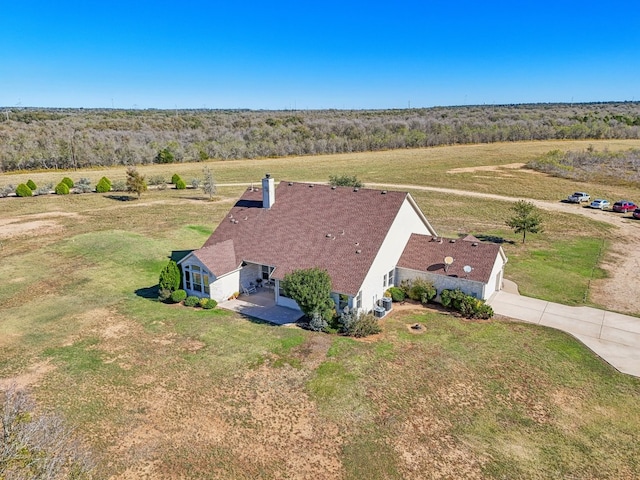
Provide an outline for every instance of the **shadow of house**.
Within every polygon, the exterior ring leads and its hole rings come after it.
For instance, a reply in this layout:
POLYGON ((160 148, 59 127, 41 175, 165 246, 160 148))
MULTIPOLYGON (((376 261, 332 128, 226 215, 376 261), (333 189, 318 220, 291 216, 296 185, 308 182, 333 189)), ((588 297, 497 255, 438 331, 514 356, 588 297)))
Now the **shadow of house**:
POLYGON ((169 257, 169 258, 177 263, 193 251, 194 250, 181 250, 177 251, 172 251, 170 256, 169 257))

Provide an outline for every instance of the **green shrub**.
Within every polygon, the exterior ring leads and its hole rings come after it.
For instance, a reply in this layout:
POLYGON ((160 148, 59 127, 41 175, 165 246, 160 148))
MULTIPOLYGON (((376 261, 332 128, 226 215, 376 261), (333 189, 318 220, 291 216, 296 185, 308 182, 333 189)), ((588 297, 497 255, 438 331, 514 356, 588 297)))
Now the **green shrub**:
POLYGON ((359 313, 355 310, 346 311, 339 317, 340 332, 348 336, 359 338, 378 333, 380 333, 381 329, 376 318, 371 314, 359 313))
POLYGON ((203 309, 214 309, 217 305, 217 301, 214 299, 209 298, 205 304, 203 305, 202 306, 203 309))
POLYGON ((180 288, 181 278, 181 274, 180 269, 177 265, 175 261, 170 260, 161 272, 159 279, 159 286, 160 290, 166 289, 172 292, 176 291, 180 288))
POLYGON ((402 281, 399 288, 404 292, 405 296, 415 301, 426 303, 436 297, 437 291, 432 283, 422 278, 414 278, 416 279, 402 281))
POLYGON ((111 189, 111 184, 105 181, 104 177, 97 183, 96 188, 96 192, 101 193, 106 193, 110 191, 111 189))
POLYGON ((180 180, 179 178, 175 184, 176 188, 177 189, 186 189, 186 185, 185 181, 180 178, 180 180))
POLYGON ((207 305, 210 299, 208 298, 200 298, 199 301, 199 306, 203 308, 205 308, 205 305, 207 305))
POLYGON ((442 305, 446 307, 460 312, 464 317, 469 318, 487 319, 491 318, 494 314, 492 307, 481 300, 470 295, 466 295, 458 289, 453 290, 445 289, 440 294, 442 305))
POLYGON ((187 298, 187 294, 185 290, 179 289, 171 293, 171 301, 174 303, 179 303, 183 301, 187 298))
POLYGON ((187 306, 191 307, 195 307, 199 305, 199 301, 200 299, 196 296, 191 295, 187 297, 184 301, 184 305, 187 306))
POLYGON ((30 178, 26 183, 27 186, 33 191, 37 190, 37 186, 36 186, 35 182, 33 182, 30 178))
POLYGON ((172 175, 171 182, 171 183, 175 185, 179 179, 180 181, 181 179, 181 177, 176 173, 172 175))
POLYGON ((55 188, 55 193, 59 195, 65 195, 70 193, 70 189, 68 185, 66 183, 60 182, 55 188))
POLYGON ((73 180, 68 177, 64 177, 61 182, 67 185, 69 189, 72 189, 74 187, 74 183, 73 180))
POLYGON ((110 185, 111 187, 112 183, 108 177, 104 176, 100 179, 100 182, 105 182, 109 185, 110 185))
POLYGON ((18 185, 15 192, 18 197, 29 197, 33 195, 33 194, 32 190, 25 184, 23 183, 18 185))
POLYGON ((404 301, 405 297, 405 293, 404 292, 401 288, 397 287, 390 287, 389 290, 388 290, 393 302, 400 302, 404 301))

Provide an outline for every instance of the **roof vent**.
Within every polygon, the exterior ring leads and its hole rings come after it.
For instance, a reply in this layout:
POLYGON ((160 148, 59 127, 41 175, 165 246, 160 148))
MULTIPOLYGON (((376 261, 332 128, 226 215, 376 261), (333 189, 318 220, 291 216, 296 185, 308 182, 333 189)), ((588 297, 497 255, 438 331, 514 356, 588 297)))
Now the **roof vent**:
POLYGON ((334 185, 332 185, 331 188, 332 190, 336 190, 337 187, 334 185))
POLYGON ((309 184, 309 187, 312 188, 313 188, 313 184, 309 184))
POLYGON ((452 243, 456 243, 456 240, 454 239, 450 239, 450 241, 448 242, 452 243))
POLYGON ((473 247, 477 247, 478 246, 478 242, 473 242, 472 245, 473 247))
POLYGON ((293 186, 293 182, 289 182, 288 184, 289 186, 293 186))
POLYGON ((327 238, 331 238, 333 236, 329 233, 328 233, 324 236, 327 238))
POLYGON ((353 191, 356 192, 360 191, 359 190, 356 186, 353 191))
POLYGON ((386 192, 388 191, 385 190, 381 191, 381 195, 382 193, 384 195, 388 193, 386 192))
POLYGON ((355 253, 358 254, 362 253, 361 252, 361 249, 357 249, 355 253))

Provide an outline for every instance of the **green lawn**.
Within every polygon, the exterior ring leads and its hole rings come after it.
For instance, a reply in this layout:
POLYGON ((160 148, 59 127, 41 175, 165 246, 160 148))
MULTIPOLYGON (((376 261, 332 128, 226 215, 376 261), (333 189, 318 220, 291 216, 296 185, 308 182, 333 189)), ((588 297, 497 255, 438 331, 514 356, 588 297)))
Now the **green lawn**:
MULTIPOLYGON (((99 194, 0 199, 2 228, 38 221, 48 221, 27 233, 0 239, 0 378, 16 378, 29 387, 40 409, 60 412, 91 449, 97 461, 96 478, 140 478, 148 475, 165 478, 341 478, 348 479, 501 478, 640 478, 640 380, 618 373, 569 336, 541 327, 499 321, 469 322, 435 311, 397 312, 383 321, 383 333, 362 341, 258 323, 218 308, 210 311, 160 304, 149 296, 170 254, 199 247, 244 188, 223 187, 212 203, 196 191, 151 191, 131 202, 99 194), (417 322, 425 327, 418 335, 407 327, 417 322)), ((590 279, 603 275, 597 263, 612 227, 577 216, 544 213, 545 233, 531 236, 524 246, 504 224, 511 203, 452 196, 430 192, 411 192, 438 232, 448 235, 467 233, 501 240, 509 258, 507 273, 527 294, 571 304, 583 303, 590 279)), ((434 178, 445 178, 447 165, 510 163, 528 155, 524 146, 516 143, 512 161, 502 146, 467 147, 484 157, 453 159, 462 150, 428 152, 423 161, 433 163, 434 178)), ((302 175, 306 158, 248 162, 244 173, 239 162, 211 164, 219 180, 258 181, 267 166, 280 177, 302 175)), ((388 176, 431 184, 422 167, 396 174, 385 160, 392 152, 383 152, 366 161, 358 155, 349 158, 359 177, 371 181, 388 176)), ((348 171, 348 159, 341 156, 332 165, 328 157, 318 158, 318 168, 307 172, 317 180, 348 171)), ((545 178, 545 197, 567 185, 545 178)), ((474 179, 462 177, 456 188, 473 189, 474 179)), ((174 167, 197 173, 201 165, 178 165, 174 167)), ((403 162, 419 152, 397 152, 403 162)))

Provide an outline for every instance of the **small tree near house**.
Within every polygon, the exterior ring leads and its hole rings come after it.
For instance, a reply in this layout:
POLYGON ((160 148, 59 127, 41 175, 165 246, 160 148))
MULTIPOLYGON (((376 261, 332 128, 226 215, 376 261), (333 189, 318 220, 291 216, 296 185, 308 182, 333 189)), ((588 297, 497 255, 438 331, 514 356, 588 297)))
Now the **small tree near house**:
POLYGON ((514 211, 514 216, 507 220, 506 225, 512 228, 516 234, 521 233, 523 234, 522 243, 525 243, 527 233, 539 233, 543 231, 542 224, 542 220, 538 211, 534 204, 523 200, 519 200, 510 208, 514 211))
POLYGON ((171 297, 172 293, 176 291, 180 288, 181 280, 181 276, 180 269, 175 261, 170 260, 161 272, 159 279, 159 300, 164 301, 171 297))
POLYGON ((297 270, 285 276, 282 284, 285 294, 297 302, 304 314, 312 320, 315 314, 319 314, 327 322, 332 320, 334 312, 335 304, 331 297, 331 279, 328 273, 324 270, 317 268, 311 268, 309 269, 297 270))

